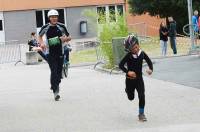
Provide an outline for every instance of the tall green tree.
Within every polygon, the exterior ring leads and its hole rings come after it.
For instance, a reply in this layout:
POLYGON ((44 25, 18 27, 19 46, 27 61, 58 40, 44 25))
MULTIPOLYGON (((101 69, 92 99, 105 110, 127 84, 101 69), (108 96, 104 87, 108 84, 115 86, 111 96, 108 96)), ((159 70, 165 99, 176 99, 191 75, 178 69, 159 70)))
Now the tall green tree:
MULTIPOLYGON (((152 16, 158 16, 162 18, 166 18, 170 16, 172 16, 175 20, 177 23, 177 29, 178 33, 182 33, 182 27, 186 24, 188 23, 188 15, 187 0, 128 0, 130 12, 135 15, 141 15, 147 13, 152 16)), ((200 13, 200 0, 192 0, 193 2, 193 9, 195 10, 199 10, 200 13)))

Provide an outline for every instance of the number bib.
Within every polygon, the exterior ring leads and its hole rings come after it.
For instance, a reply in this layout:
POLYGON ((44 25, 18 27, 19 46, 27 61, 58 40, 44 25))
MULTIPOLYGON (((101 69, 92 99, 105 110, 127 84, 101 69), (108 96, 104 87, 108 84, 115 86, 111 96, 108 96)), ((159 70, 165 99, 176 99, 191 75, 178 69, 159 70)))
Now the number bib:
POLYGON ((48 43, 50 47, 51 46, 60 45, 61 43, 59 37, 56 37, 48 39, 48 43))

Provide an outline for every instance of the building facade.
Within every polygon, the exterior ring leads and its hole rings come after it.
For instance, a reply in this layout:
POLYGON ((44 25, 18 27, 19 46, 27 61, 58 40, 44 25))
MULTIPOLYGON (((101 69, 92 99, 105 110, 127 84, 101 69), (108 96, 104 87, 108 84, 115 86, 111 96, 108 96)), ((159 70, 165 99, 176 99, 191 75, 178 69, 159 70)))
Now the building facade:
MULTIPOLYGON (((107 22, 113 22, 117 20, 109 15, 113 15, 115 16, 119 13, 125 14, 126 11, 128 15, 127 3, 126 5, 126 0, 108 0, 104 1, 92 0, 72 0, 74 1, 66 0, 43 0, 45 1, 37 0, 0 0, 0 42, 8 41, 13 40, 18 40, 22 43, 26 43, 29 38, 31 32, 38 32, 42 26, 48 22, 47 14, 50 9, 57 9, 60 15, 59 17, 59 21, 67 26, 67 28, 73 39, 92 38, 97 37, 97 32, 95 28, 100 23, 97 18, 93 23, 89 22, 89 18, 83 14, 84 11, 89 9, 93 12, 97 13, 103 13, 107 22), (81 23, 85 21, 87 25, 85 33, 81 33, 81 23)), ((156 30, 153 32, 149 27, 153 27, 151 26, 152 22, 156 28, 160 22, 160 18, 153 18, 147 15, 139 16, 133 16, 129 14, 127 17, 127 22, 130 28, 134 27, 139 27, 145 32, 144 35, 156 35, 158 34, 156 30), (145 30, 143 29, 144 27, 142 23, 146 23, 148 27, 145 28, 145 30)))
POLYGON ((75 0, 71 1, 67 0, 58 0, 60 1, 52 0, 47 0, 43 1, 39 0, 1 0, 0 7, 0 42, 5 41, 14 40, 18 40, 22 43, 25 43, 30 37, 30 32, 38 32, 42 26, 48 22, 47 14, 50 9, 57 9, 60 15, 59 17, 59 21, 65 24, 71 35, 74 39, 89 38, 93 38, 97 36, 97 32, 93 26, 98 24, 98 21, 90 25, 88 18, 83 14, 84 10, 91 10, 97 13, 100 9, 104 10, 105 8, 105 13, 109 13, 109 10, 113 10, 116 12, 118 8, 124 10, 124 4, 125 6, 124 0, 109 0, 105 1, 91 0, 75 0), (81 22, 87 22, 87 32, 83 34, 80 30, 81 22))

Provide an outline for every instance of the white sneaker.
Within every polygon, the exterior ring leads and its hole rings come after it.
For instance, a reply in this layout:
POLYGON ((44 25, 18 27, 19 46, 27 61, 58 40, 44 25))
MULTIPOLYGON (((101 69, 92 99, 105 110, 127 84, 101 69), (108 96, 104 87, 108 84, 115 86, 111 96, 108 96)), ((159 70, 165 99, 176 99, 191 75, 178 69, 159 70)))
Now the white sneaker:
POLYGON ((144 122, 148 121, 147 120, 146 116, 144 114, 140 114, 138 115, 139 121, 144 122))
POLYGON ((55 92, 54 95, 54 97, 55 101, 59 101, 60 97, 59 92, 55 92))

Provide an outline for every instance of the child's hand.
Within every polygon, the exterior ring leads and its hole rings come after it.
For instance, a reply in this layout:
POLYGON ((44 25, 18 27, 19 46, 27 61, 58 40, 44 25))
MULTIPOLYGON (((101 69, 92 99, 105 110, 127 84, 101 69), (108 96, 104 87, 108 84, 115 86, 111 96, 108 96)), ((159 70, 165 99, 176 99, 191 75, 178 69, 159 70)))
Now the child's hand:
POLYGON ((146 72, 148 75, 151 75, 153 71, 149 69, 147 69, 146 72))
POLYGON ((128 74, 128 76, 132 78, 136 78, 136 73, 132 71, 129 71, 128 74))

